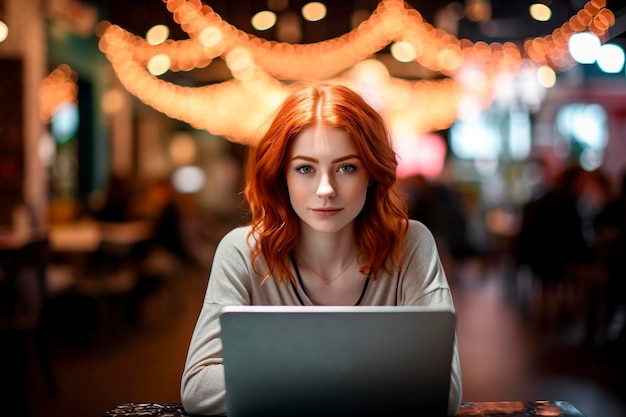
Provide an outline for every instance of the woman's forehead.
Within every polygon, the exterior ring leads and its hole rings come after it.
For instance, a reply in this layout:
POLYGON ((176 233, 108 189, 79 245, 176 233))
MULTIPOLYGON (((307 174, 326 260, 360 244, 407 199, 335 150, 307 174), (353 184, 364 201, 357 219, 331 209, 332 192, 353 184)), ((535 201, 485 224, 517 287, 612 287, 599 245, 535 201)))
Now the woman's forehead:
POLYGON ((315 125, 303 129, 295 138, 292 145, 292 151, 305 150, 311 152, 337 152, 347 150, 355 153, 356 147, 352 139, 345 130, 338 128, 321 125, 315 125))

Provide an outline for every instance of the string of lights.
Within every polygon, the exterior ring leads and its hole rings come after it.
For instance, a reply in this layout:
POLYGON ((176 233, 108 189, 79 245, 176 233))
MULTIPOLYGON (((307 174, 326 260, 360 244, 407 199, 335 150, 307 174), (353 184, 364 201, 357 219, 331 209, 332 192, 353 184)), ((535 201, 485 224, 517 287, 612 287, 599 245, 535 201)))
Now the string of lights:
POLYGON ((237 142, 252 143, 263 130, 263 124, 282 100, 290 83, 297 81, 323 80, 347 84, 368 96, 390 120, 394 120, 419 134, 448 127, 454 122, 460 101, 469 99, 478 108, 487 107, 491 101, 493 80, 505 74, 513 74, 527 61, 544 71, 555 73, 568 69, 576 63, 568 51, 568 40, 573 33, 590 31, 603 40, 616 19, 603 0, 591 0, 564 24, 545 36, 526 40, 523 44, 474 42, 456 37, 426 22, 419 12, 400 0, 383 0, 369 17, 351 31, 337 38, 311 44, 297 44, 269 41, 244 32, 225 21, 207 5, 198 0, 163 0, 176 21, 189 36, 185 41, 164 40, 155 44, 116 25, 106 23, 101 27, 99 48, 106 55, 122 85, 144 103, 169 116, 237 142), (380 65, 372 64, 375 54, 388 46, 403 50, 405 58, 442 75, 443 79, 411 81, 392 77, 380 65), (168 71, 187 71, 208 66, 214 59, 224 59, 234 79, 202 87, 185 87, 164 81, 158 76, 168 71))

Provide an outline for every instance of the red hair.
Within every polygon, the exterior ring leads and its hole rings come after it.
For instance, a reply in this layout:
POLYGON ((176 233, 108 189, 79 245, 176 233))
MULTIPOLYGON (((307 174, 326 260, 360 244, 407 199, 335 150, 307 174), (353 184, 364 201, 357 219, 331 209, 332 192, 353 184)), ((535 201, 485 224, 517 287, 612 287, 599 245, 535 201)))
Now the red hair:
POLYGON ((290 145, 299 133, 307 127, 320 125, 344 130, 353 139, 359 155, 370 176, 371 183, 368 189, 364 208, 355 220, 355 237, 368 262, 360 268, 362 273, 371 272, 373 280, 381 269, 390 273, 391 268, 399 264, 402 246, 408 225, 406 206, 397 188, 396 179, 397 160, 383 119, 362 97, 348 88, 340 85, 307 85, 296 90, 283 102, 267 131, 250 153, 247 167, 245 195, 251 211, 251 234, 256 240, 253 257, 253 269, 260 274, 254 261, 260 256, 264 257, 268 268, 263 278, 274 276, 281 282, 284 278, 294 280, 290 267, 290 255, 296 244, 299 230, 299 220, 290 203, 285 175, 285 162, 290 145))

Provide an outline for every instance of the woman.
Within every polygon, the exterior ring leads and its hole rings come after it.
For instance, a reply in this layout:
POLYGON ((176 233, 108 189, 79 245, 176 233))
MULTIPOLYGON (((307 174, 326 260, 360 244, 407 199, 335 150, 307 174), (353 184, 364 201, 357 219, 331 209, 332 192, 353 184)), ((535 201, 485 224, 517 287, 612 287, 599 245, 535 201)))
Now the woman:
MULTIPOLYGON (((224 305, 332 305, 429 306, 453 308, 450 291, 432 235, 422 224, 408 219, 404 203, 396 188, 396 157, 382 118, 358 95, 345 87, 335 85, 304 86, 294 91, 283 103, 268 130, 250 155, 245 193, 251 212, 251 224, 233 230, 222 239, 216 251, 203 307, 192 337, 181 385, 182 402, 186 412, 194 414, 225 414, 225 388, 221 352, 219 313, 224 305)), ((457 414, 461 400, 461 380, 458 353, 455 345, 451 376, 449 414, 457 414)))

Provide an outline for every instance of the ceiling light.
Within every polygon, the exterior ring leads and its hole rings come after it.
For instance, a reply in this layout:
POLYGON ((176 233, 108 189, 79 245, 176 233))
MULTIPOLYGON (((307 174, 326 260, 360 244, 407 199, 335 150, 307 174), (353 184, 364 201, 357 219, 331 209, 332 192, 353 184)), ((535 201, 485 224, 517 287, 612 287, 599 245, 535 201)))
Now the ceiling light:
POLYGON ((245 48, 241 47, 237 47, 229 52, 226 56, 226 61, 227 65, 232 72, 240 72, 250 68, 254 68, 254 62, 249 53, 245 48))
POLYGON ((540 85, 546 88, 552 88, 556 83, 556 74, 554 70, 549 66, 543 65, 537 69, 537 79, 540 85))
POLYGON ((9 30, 7 25, 4 21, 0 20, 0 43, 4 41, 8 36, 8 32, 9 30))
POLYGON ((261 31, 263 31, 271 28, 275 25, 277 18, 275 13, 271 11, 261 11, 252 16, 251 23, 254 29, 261 31))
POLYGON ((408 62, 413 61, 416 57, 416 51, 413 45, 407 42, 396 42, 391 45, 390 50, 391 54, 393 58, 400 62, 408 62))
POLYGON ((325 5, 320 2, 311 2, 306 4, 302 8, 302 15, 306 20, 311 21, 317 21, 321 20, 326 17, 327 10, 325 5))
MULTIPOLYGON (((333 39, 307 44, 279 39, 284 11, 280 13, 275 34, 279 42, 270 41, 242 31, 196 0, 164 0, 183 31, 189 34, 190 40, 170 40, 155 47, 121 27, 108 23, 101 25, 99 48, 105 54, 122 86, 144 103, 171 118, 183 120, 195 129, 203 129, 236 142, 253 144, 263 132, 265 122, 284 98, 291 82, 302 80, 327 79, 361 88, 362 84, 351 69, 398 40, 412 44, 417 56, 414 60, 427 71, 439 71, 445 78, 430 80, 404 80, 390 76, 360 91, 393 121, 405 120, 417 134, 431 131, 448 129, 456 119, 480 112, 493 102, 493 80, 500 75, 516 73, 526 56, 536 65, 549 65, 556 73, 570 68, 576 63, 567 50, 568 40, 573 32, 587 30, 605 38, 607 30, 616 22, 613 13, 603 6, 606 0, 589 0, 578 13, 548 35, 527 39, 522 46, 511 42, 499 43, 473 42, 445 32, 428 23, 402 0, 381 0, 372 14, 353 31, 333 39), (146 63, 154 54, 166 54, 171 60, 171 71, 187 71, 205 67, 218 58, 225 59, 233 79, 201 86, 183 86, 157 78, 146 71, 146 63)), ((491 4, 491 0, 466 0, 480 3, 484 9, 491 4)), ((532 80, 539 88, 534 68, 532 80)), ((295 11, 301 26, 302 16, 295 11)))
POLYGON ((597 58, 597 65, 604 73, 619 73, 624 66, 625 58, 625 53, 621 46, 616 44, 608 43, 601 46, 597 58))
POLYGON ((199 41, 206 47, 209 48, 218 45, 223 39, 222 33, 217 27, 210 26, 203 29, 198 36, 199 41))
POLYGON ((179 192, 185 194, 191 194, 199 192, 204 186, 206 182, 206 177, 203 171, 198 166, 188 165, 177 169, 173 174, 171 179, 173 187, 179 192))
POLYGON ((152 57, 149 61, 147 65, 147 69, 149 73, 155 76, 158 76, 163 74, 169 70, 171 64, 171 60, 169 56, 164 54, 159 54, 152 57))
POLYGON ((546 5, 542 3, 535 3, 530 6, 529 11, 532 18, 538 21, 547 21, 551 19, 552 13, 551 9, 546 5))
POLYGON ((169 35, 169 29, 166 25, 160 24, 152 27, 147 31, 146 36, 146 41, 151 45, 158 45, 164 42, 168 39, 169 35))
POLYGON ((578 63, 585 64, 589 64, 594 63, 598 55, 601 44, 600 40, 597 35, 590 32, 579 32, 571 35, 568 41, 568 48, 571 55, 578 63))

